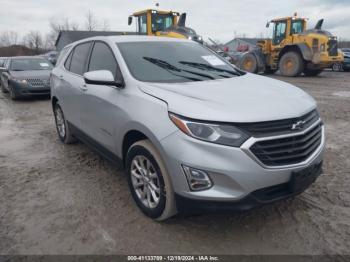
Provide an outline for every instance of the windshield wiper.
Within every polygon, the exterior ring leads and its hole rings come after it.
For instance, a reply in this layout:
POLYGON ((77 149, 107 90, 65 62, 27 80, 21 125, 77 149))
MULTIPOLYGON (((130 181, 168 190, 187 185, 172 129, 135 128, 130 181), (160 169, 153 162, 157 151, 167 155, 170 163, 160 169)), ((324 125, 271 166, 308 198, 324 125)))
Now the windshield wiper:
POLYGON ((163 60, 149 57, 144 57, 142 58, 149 62, 150 62, 164 69, 177 76, 183 77, 194 81, 202 81, 202 79, 195 78, 182 75, 183 74, 177 74, 173 72, 180 72, 178 73, 184 72, 207 78, 211 79, 215 79, 215 78, 209 75, 198 72, 196 72, 189 70, 179 68, 163 60))
POLYGON ((206 70, 219 72, 226 73, 236 76, 239 76, 242 75, 237 72, 232 71, 215 67, 207 64, 202 63, 190 62, 185 61, 181 61, 178 63, 189 66, 203 70, 206 70))

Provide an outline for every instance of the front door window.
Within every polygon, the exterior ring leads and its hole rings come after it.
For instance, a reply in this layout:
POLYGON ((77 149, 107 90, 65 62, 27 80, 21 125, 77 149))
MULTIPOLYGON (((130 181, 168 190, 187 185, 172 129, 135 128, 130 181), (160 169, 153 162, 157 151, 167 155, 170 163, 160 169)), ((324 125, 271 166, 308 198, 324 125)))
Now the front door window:
POLYGON ((274 33, 273 44, 275 45, 279 45, 286 37, 286 22, 284 21, 280 22, 276 22, 275 25, 274 33))

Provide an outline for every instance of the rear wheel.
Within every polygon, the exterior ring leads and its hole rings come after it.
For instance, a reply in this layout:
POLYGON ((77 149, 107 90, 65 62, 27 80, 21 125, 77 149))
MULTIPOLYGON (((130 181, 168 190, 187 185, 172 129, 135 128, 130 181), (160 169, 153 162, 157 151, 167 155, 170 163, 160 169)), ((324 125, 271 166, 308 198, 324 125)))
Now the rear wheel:
POLYGON ((246 53, 242 58, 240 64, 240 68, 245 71, 248 72, 253 73, 257 73, 258 71, 258 62, 254 54, 250 53, 246 53))
POLYGON ((57 132, 60 140, 64 143, 66 144, 70 144, 76 142, 76 139, 74 138, 65 118, 62 110, 58 102, 53 106, 55 120, 57 132))
POLYGON ((279 69, 281 73, 281 75, 291 77, 298 76, 302 73, 304 66, 303 60, 301 56, 298 52, 291 51, 286 53, 285 53, 282 57, 279 62, 279 69))
POLYGON ((137 205, 146 216, 159 221, 163 221, 176 214, 176 209, 173 189, 170 178, 163 161, 159 153, 149 140, 142 140, 133 144, 128 151, 127 155, 126 164, 128 175, 128 183, 133 198, 137 205))
POLYGON ((305 76, 316 76, 323 72, 323 69, 315 69, 313 70, 309 69, 305 69, 304 72, 305 76))

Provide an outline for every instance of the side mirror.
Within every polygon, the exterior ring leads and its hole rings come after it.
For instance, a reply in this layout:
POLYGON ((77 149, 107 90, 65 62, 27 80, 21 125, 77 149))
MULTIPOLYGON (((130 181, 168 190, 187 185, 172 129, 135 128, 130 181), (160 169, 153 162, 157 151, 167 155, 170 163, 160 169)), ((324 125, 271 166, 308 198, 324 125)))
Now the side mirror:
POLYGON ((121 88, 124 87, 124 83, 123 82, 119 80, 115 80, 114 76, 113 75, 110 71, 106 70, 99 70, 95 71, 92 71, 84 73, 84 79, 86 84, 101 85, 105 85, 119 87, 121 88))
POLYGON ((133 18, 134 17, 130 16, 128 18, 128 25, 131 25, 132 23, 133 18))

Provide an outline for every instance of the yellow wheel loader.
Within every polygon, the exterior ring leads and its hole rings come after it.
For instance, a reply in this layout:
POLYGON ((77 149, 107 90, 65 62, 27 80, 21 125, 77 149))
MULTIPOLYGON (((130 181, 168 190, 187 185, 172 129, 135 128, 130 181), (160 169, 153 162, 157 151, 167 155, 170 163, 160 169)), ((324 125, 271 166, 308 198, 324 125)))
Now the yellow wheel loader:
POLYGON ((136 18, 136 32, 139 34, 153 36, 168 37, 181 38, 185 38, 202 43, 203 43, 202 37, 198 35, 194 30, 190 28, 185 26, 186 17, 186 13, 181 14, 181 16, 178 12, 168 11, 164 11, 149 9, 133 13, 128 19, 128 24, 131 25, 133 21, 133 18, 136 18))
POLYGON ((260 40, 257 44, 258 48, 243 55, 239 63, 239 67, 244 70, 249 72, 256 73, 262 72, 267 73, 273 73, 279 70, 282 76, 298 76, 303 73, 308 76, 315 76, 321 73, 323 69, 331 66, 332 64, 341 62, 344 60, 342 52, 338 50, 337 37, 333 36, 329 31, 322 30, 323 19, 319 20, 314 29, 307 30, 307 18, 299 18, 296 14, 292 17, 288 17, 275 19, 267 23, 268 28, 271 22, 274 25, 273 30, 273 35, 272 39, 260 40))

